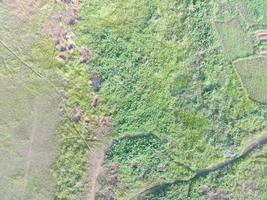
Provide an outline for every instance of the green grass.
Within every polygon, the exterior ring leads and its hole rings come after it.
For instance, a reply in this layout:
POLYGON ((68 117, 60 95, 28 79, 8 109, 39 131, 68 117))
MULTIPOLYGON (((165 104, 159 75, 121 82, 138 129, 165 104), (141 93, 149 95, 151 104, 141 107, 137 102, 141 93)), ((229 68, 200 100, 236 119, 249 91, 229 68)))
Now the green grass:
MULTIPOLYGON (((0 9, 2 25, 0 38, 21 58, 43 74, 51 78, 56 84, 60 83, 55 75, 48 73, 52 69, 55 74, 60 73, 66 80, 66 95, 69 107, 65 108, 68 114, 58 130, 59 153, 54 168, 54 177, 49 178, 51 174, 50 167, 36 165, 31 172, 28 190, 28 199, 42 199, 73 200, 80 199, 85 190, 87 174, 86 159, 88 148, 85 141, 93 148, 90 138, 98 131, 98 122, 101 116, 112 116, 114 127, 108 137, 115 140, 107 152, 104 167, 118 162, 120 166, 119 182, 115 191, 118 199, 128 199, 155 182, 171 182, 180 178, 184 179, 193 176, 187 166, 193 169, 206 167, 224 159, 224 152, 230 150, 238 154, 243 148, 243 140, 251 138, 265 129, 267 112, 266 108, 249 99, 235 70, 226 57, 223 49, 231 60, 253 54, 253 46, 247 33, 243 31, 239 22, 235 19, 228 22, 216 22, 217 35, 213 24, 216 5, 214 1, 180 1, 172 0, 162 1, 156 0, 144 1, 120 0, 113 2, 107 1, 92 0, 86 1, 81 12, 81 22, 75 28, 77 49, 63 67, 53 59, 56 51, 48 38, 34 34, 40 31, 40 27, 35 25, 44 23, 45 15, 53 9, 51 5, 42 10, 41 15, 22 25, 13 19, 9 19, 5 9, 0 9), (97 109, 92 109, 90 103, 92 92, 88 82, 91 70, 100 73, 102 84, 100 92, 101 102, 97 109), (91 122, 92 132, 86 133, 82 123, 74 126, 70 119, 73 109, 79 106, 83 108, 91 122), (92 52, 91 62, 87 66, 77 63, 78 51, 80 46, 89 46, 92 52), (219 38, 224 45, 218 47, 219 38)), ((20 118, 25 119, 23 127, 29 128, 29 123, 33 118, 31 101, 34 96, 40 97, 37 123, 43 130, 38 132, 40 141, 51 122, 57 111, 52 109, 59 104, 51 105, 46 103, 55 101, 47 97, 52 90, 46 83, 30 76, 29 69, 22 70, 21 62, 5 49, 0 56, 1 64, 6 68, 0 68, 0 79, 9 91, 7 95, 5 88, 1 87, 4 95, 1 107, 7 108, 0 111, 3 115, 14 109, 8 117, 17 116, 17 121, 7 120, 6 125, 0 124, 1 130, 8 135, 2 139, 8 141, 15 128, 21 123, 20 118), (11 89, 5 79, 8 74, 14 74, 23 84, 11 89), (15 93, 25 102, 15 104, 15 93), (51 108, 51 112, 43 112, 51 108)), ((252 200, 258 192, 257 199, 265 199, 266 179, 261 178, 264 174, 263 165, 254 161, 253 155, 225 169, 193 181, 191 185, 184 183, 178 183, 149 194, 148 199, 205 199, 200 189, 205 183, 214 191, 225 191, 233 199, 245 197, 252 200)), ((24 172, 15 168, 21 165, 14 165, 14 172, 6 187, 1 187, 0 194, 22 188, 24 172)), ((13 155, 11 144, 18 144, 16 138, 10 142, 3 142, 1 149, 5 150, 6 155, 13 155)), ((221 16, 232 15, 232 9, 221 16)), ((263 84, 257 77, 257 85, 263 84)), ((54 146, 48 149, 55 153, 54 146)), ((45 160, 36 160, 37 165, 45 160)), ((251 76, 245 80, 256 79, 251 76)), ((254 69, 246 67, 246 71, 254 69)), ((261 64, 256 67, 263 69, 261 64)), ((265 152, 264 148, 258 152, 265 152)))
POLYGON ((216 20, 221 21, 228 21, 232 19, 236 14, 235 4, 235 0, 230 0, 225 1, 217 1, 215 5, 214 11, 215 11, 216 20))
MULTIPOLYGON (((219 42, 212 25, 214 2, 206 2, 196 1, 190 9, 184 3, 171 0, 162 2, 156 0, 146 1, 118 1, 114 2, 93 0, 85 2, 81 14, 82 18, 76 32, 78 38, 77 42, 80 46, 85 45, 89 46, 94 54, 88 67, 90 71, 97 71, 101 76, 103 82, 100 94, 105 100, 102 105, 113 118, 114 128, 110 136, 117 139, 107 154, 106 165, 119 162, 121 166, 119 181, 116 192, 118 199, 127 199, 148 185, 159 180, 168 182, 178 177, 186 177, 191 175, 186 169, 172 164, 180 162, 194 169, 208 166, 224 159, 223 155, 225 151, 232 150, 237 153, 242 149, 241 145, 243 138, 253 135, 264 129, 266 117, 266 110, 247 98, 246 93, 232 65, 230 65, 223 52, 223 48, 216 46, 219 42), (146 139, 139 140, 137 136, 150 133, 154 134, 159 140, 151 140, 147 143, 146 139), (160 173, 149 163, 160 163, 170 170, 160 173), (135 163, 140 163, 136 170, 141 173, 136 173, 131 166, 135 163), (142 178, 142 174, 148 170, 148 177, 142 178)), ((234 184, 242 184, 246 168, 237 173, 230 167, 221 172, 215 173, 207 177, 192 183, 191 198, 187 196, 189 186, 184 184, 166 188, 146 199, 204 199, 201 189, 202 185, 206 183, 214 189, 223 190, 235 197, 242 193, 241 188, 233 192, 234 184), (216 177, 221 177, 222 183, 216 181, 216 177)), ((232 59, 249 55, 253 53, 253 46, 248 35, 241 28, 238 22, 233 20, 227 23, 215 23, 221 31, 220 36, 230 54, 226 54, 232 59)), ((239 165, 246 166, 241 161, 239 165)))
POLYGON ((31 199, 38 200, 54 198, 56 182, 55 178, 52 172, 53 165, 56 159, 58 147, 58 139, 56 135, 56 129, 61 118, 59 107, 61 100, 51 85, 61 86, 62 80, 55 71, 53 72, 44 69, 49 68, 49 62, 55 62, 54 55, 52 51, 53 47, 44 37, 42 26, 44 21, 51 10, 52 6, 52 2, 46 2, 42 10, 36 15, 26 22, 21 21, 10 13, 10 9, 4 2, 0 2, 0 21, 1 25, 0 32, 1 47, 0 64, 0 89, 1 93, 0 102, 0 118, 1 146, 0 150, 1 160, 0 169, 1 173, 0 200, 23 199, 31 199), (37 71, 44 77, 42 78, 37 76, 28 68, 30 67, 37 71), (42 44, 36 45, 35 44, 43 40, 42 44), (50 45, 50 52, 45 48, 50 45))
POLYGON ((235 18, 227 22, 216 22, 215 24, 223 46, 226 54, 229 58, 231 60, 236 60, 234 59, 245 57, 253 54, 253 44, 248 33, 245 32, 240 25, 239 21, 235 18))
POLYGON ((267 11, 267 2, 264 0, 248 0, 240 1, 241 0, 237 1, 237 7, 240 11, 240 12, 245 19, 246 21, 249 25, 262 24, 266 24, 265 22, 267 18, 266 9, 267 11))
POLYGON ((266 69, 267 63, 267 59, 263 57, 256 57, 254 58, 246 59, 236 62, 235 65, 240 76, 246 89, 247 89, 250 97, 255 100, 262 103, 267 103, 267 89, 265 85, 266 85, 267 79, 267 67, 266 69))

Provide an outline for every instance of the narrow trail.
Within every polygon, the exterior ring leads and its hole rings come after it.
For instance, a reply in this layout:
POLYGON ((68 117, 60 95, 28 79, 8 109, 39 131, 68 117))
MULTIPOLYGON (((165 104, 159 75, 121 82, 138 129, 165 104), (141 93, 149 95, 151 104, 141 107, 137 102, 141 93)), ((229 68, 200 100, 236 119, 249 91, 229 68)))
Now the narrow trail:
MULTIPOLYGON (((22 59, 11 49, 0 39, 0 44, 6 49, 13 55, 14 55, 16 59, 17 59, 25 66, 34 74, 40 78, 42 80, 43 80, 49 84, 55 91, 59 96, 60 97, 62 102, 64 102, 64 104, 62 104, 62 108, 63 108, 67 116, 71 116, 72 115, 68 110, 68 108, 73 108, 65 101, 65 97, 59 89, 52 81, 45 77, 41 74, 38 72, 32 67, 22 59)), ((72 125, 71 129, 79 135, 79 136, 84 142, 88 148, 89 150, 90 148, 87 142, 80 132, 78 131, 74 125, 72 125)))
POLYGON ((189 185, 193 181, 201 177, 206 176, 210 173, 224 168, 246 157, 250 154, 256 149, 261 147, 262 146, 267 143, 267 133, 266 133, 261 136, 255 139, 246 145, 244 149, 241 153, 241 154, 231 159, 225 160, 223 161, 210 166, 202 169, 197 169, 195 170, 190 168, 191 172, 192 171, 196 173, 191 177, 187 179, 178 179, 172 182, 158 183, 156 183, 145 188, 130 198, 131 200, 136 199, 138 199, 138 197, 144 196, 160 189, 166 188, 173 185, 180 183, 189 183, 189 185))
POLYGON ((90 189, 88 193, 86 195, 86 200, 95 200, 95 196, 98 189, 98 182, 97 180, 102 171, 103 167, 102 166, 104 159, 105 155, 105 151, 107 147, 105 144, 100 144, 100 146, 94 149, 95 150, 91 152, 89 156, 89 165, 90 163, 89 172, 89 183, 90 189))
POLYGON ((26 157, 26 161, 25 172, 24 179, 25 181, 23 186, 22 195, 22 200, 27 200, 27 191, 29 175, 32 161, 33 147, 33 146, 35 139, 35 134, 38 128, 38 112, 36 104, 37 103, 36 100, 35 100, 33 108, 33 126, 30 133, 30 137, 29 140, 30 140, 28 149, 26 157))

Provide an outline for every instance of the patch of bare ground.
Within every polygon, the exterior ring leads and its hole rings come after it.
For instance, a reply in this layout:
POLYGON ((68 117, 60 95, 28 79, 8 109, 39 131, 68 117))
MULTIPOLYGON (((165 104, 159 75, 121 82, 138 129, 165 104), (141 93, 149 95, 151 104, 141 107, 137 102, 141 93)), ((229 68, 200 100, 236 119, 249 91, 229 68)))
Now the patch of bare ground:
POLYGON ((28 185, 29 174, 31 166, 33 154, 33 147, 35 140, 35 134, 38 128, 37 126, 38 122, 38 112, 36 104, 38 102, 34 102, 33 120, 33 125, 32 129, 30 133, 30 137, 29 140, 30 140, 27 154, 26 159, 25 175, 24 177, 25 179, 22 194, 22 198, 25 199, 26 199, 26 193, 28 185))
POLYGON ((57 13, 57 14, 52 15, 47 21, 44 27, 45 32, 49 34, 48 35, 51 39, 55 45, 58 53, 57 54, 57 58, 58 60, 63 62, 66 61, 69 54, 73 53, 75 46, 74 40, 73 37, 74 35, 70 32, 68 31, 62 26, 59 24, 62 22, 62 18, 63 18, 62 14, 57 13))
POLYGON ((119 173, 120 165, 116 163, 113 164, 105 167, 102 173, 99 177, 99 183, 100 187, 99 191, 97 191, 95 200, 96 199, 99 200, 117 200, 116 193, 115 193, 119 179, 119 173))
POLYGON ((35 15, 42 6, 43 4, 43 0, 5 0, 4 3, 7 3, 11 9, 11 13, 15 16, 19 18, 21 21, 26 22, 31 16, 35 15))
POLYGON ((88 200, 93 200, 97 199, 97 195, 98 195, 100 189, 99 178, 105 171, 104 167, 103 169, 103 164, 105 156, 105 152, 108 148, 109 147, 109 143, 107 142, 102 142, 90 152, 88 158, 88 169, 89 173, 88 182, 88 192, 85 196, 85 199, 88 200))
MULTIPOLYGON (((59 61, 64 62, 67 60, 69 54, 73 53, 75 48, 74 37, 73 33, 71 31, 71 27, 77 24, 80 19, 79 12, 83 2, 83 0, 56 0, 55 2, 60 5, 64 6, 65 8, 64 12, 55 12, 48 20, 44 28, 45 32, 47 33, 54 43, 58 51, 57 58, 59 61)), ((91 54, 89 48, 85 47, 81 49, 80 56, 79 60, 81 64, 85 64, 89 62, 90 56, 91 54)))
POLYGON ((267 57, 267 50, 263 50, 265 51, 261 51, 260 54, 262 56, 267 57))
POLYGON ((267 31, 263 31, 265 32, 261 32, 257 33, 257 38, 261 41, 267 41, 267 31))
POLYGON ((221 191, 217 192, 212 192, 209 188, 209 187, 205 185, 205 186, 202 187, 202 191, 204 195, 206 200, 230 200, 230 199, 225 193, 221 191))

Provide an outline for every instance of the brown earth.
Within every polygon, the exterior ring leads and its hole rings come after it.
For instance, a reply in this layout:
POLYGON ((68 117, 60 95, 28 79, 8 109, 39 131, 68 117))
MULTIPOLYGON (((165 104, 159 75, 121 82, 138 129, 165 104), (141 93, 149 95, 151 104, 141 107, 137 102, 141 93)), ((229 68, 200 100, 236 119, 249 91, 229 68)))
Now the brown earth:
POLYGON ((99 176, 103 170, 102 164, 103 164, 106 147, 104 144, 100 144, 100 146, 96 148, 90 153, 88 158, 89 166, 89 191, 86 195, 86 200, 95 200, 96 194, 97 191, 99 190, 98 179, 99 176))
POLYGON ((257 33, 257 38, 261 41, 267 41, 267 32, 261 32, 257 33))
POLYGON ((42 6, 43 4, 43 0, 4 0, 4 3, 6 3, 10 6, 11 10, 11 12, 14 16, 18 17, 21 21, 26 22, 31 16, 35 15, 42 6))

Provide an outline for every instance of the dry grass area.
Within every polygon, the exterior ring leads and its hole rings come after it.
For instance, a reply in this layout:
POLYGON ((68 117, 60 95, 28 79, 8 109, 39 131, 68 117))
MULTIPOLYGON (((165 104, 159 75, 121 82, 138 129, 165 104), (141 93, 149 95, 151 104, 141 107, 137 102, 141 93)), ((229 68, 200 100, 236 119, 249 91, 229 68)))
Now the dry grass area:
POLYGON ((52 199, 54 190, 54 182, 51 170, 51 166, 55 158, 57 150, 57 139, 54 133, 57 125, 60 119, 58 107, 59 99, 55 93, 45 82, 33 77, 27 81, 18 75, 12 77, 6 76, 0 78, 0 94, 0 122, 1 142, 0 153, 1 157, 0 172, 0 195, 3 200, 14 199, 30 200, 28 199, 41 200, 52 199))
MULTIPOLYGON (((56 180, 55 182, 52 172, 52 165, 57 154, 58 144, 55 132, 60 119, 60 112, 59 108, 60 100, 59 96, 47 81, 47 77, 52 77, 49 71, 45 71, 41 67, 43 64, 36 59, 32 53, 36 43, 44 37, 40 34, 41 26, 41 21, 49 14, 49 10, 43 10, 42 12, 38 10, 42 5, 41 1, 32 1, 28 0, 22 1, 2 1, 0 5, 0 47, 1 51, 0 60, 0 137, 1 144, 0 151, 0 199, 3 200, 45 200, 54 198, 56 180), (38 74, 32 73, 34 69, 38 74)), ((51 60, 51 56, 46 53, 42 53, 46 58, 51 60)), ((40 45, 38 52, 41 54, 44 50, 40 45)))
POLYGON ((19 18, 21 21, 26 22, 31 16, 35 15, 42 6, 43 4, 43 0, 4 0, 4 3, 7 3, 11 9, 11 13, 15 16, 19 18))

